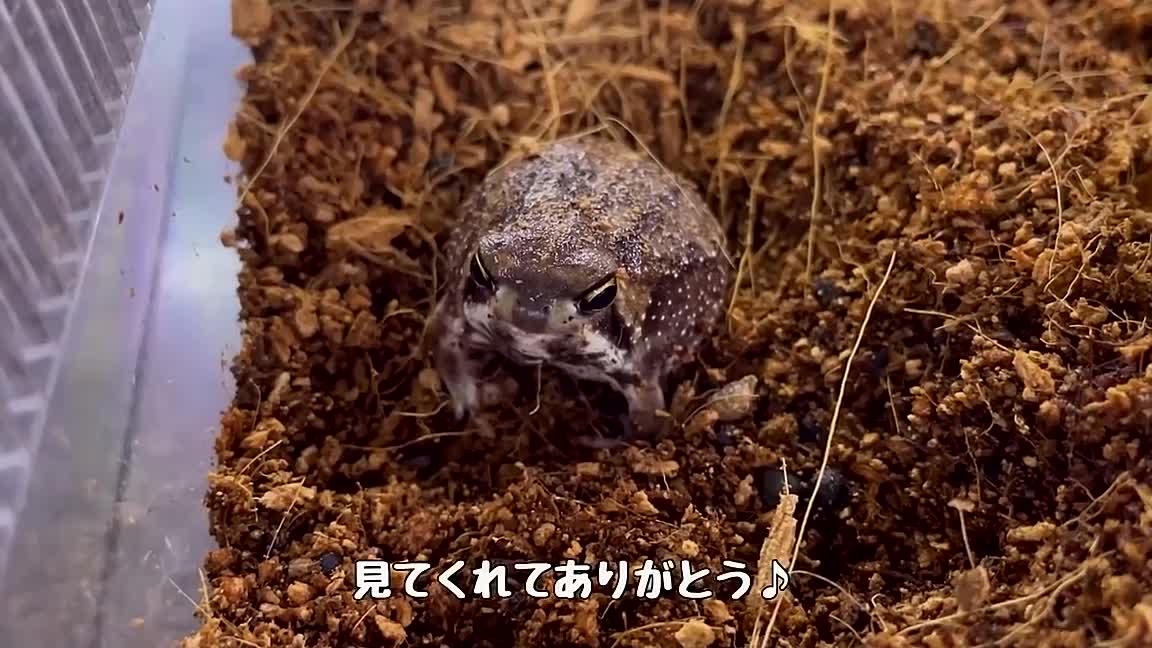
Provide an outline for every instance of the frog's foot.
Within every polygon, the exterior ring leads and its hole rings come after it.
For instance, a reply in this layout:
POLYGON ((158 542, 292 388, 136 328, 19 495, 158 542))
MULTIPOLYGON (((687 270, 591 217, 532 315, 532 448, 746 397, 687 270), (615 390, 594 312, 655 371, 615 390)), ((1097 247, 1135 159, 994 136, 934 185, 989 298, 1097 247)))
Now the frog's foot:
POLYGON ((659 385, 654 382, 642 382, 624 389, 629 407, 628 414, 624 421, 624 431, 625 439, 634 440, 656 440, 667 431, 672 418, 663 412, 665 405, 665 396, 659 385))
POLYGON ((480 400, 477 384, 463 380, 454 380, 447 383, 453 414, 457 423, 463 422, 471 413, 477 410, 480 400))
POLYGON ((433 341, 433 360, 437 371, 448 393, 452 409, 457 422, 461 422, 471 413, 477 410, 480 404, 479 374, 481 367, 474 353, 466 346, 462 320, 455 318, 450 319, 443 317, 443 311, 437 313, 436 325, 431 330, 435 337, 433 341))
POLYGON ((588 449, 597 450, 620 450, 630 446, 639 441, 646 441, 658 438, 662 429, 662 423, 663 417, 656 416, 650 417, 639 414, 632 414, 626 413, 617 417, 620 433, 618 437, 610 437, 595 435, 584 435, 573 438, 573 443, 577 446, 588 449))
POLYGON ((457 422, 461 422, 475 412, 485 407, 485 400, 491 398, 490 389, 486 389, 480 378, 481 365, 477 360, 461 350, 449 350, 441 352, 438 369, 451 401, 452 410, 457 422))

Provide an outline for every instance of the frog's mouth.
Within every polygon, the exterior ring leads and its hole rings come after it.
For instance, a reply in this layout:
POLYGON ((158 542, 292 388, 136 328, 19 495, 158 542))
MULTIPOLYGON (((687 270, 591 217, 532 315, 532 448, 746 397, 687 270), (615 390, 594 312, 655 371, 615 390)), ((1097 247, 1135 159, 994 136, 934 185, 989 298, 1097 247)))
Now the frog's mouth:
POLYGON ((488 305, 473 306, 466 315, 473 332, 473 339, 479 346, 502 353, 511 360, 520 364, 540 364, 550 361, 553 355, 550 349, 555 345, 556 334, 529 331, 511 322, 505 321, 491 316, 492 311, 488 305))
POLYGON ((523 364, 539 364, 547 361, 552 357, 549 348, 552 336, 544 334, 528 332, 510 325, 494 327, 499 344, 513 360, 523 364))

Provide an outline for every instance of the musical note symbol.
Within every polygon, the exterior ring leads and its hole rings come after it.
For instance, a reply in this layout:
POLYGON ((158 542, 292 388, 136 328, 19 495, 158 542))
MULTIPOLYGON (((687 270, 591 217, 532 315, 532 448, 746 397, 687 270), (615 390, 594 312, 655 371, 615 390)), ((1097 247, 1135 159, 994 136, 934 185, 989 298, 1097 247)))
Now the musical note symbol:
POLYGON ((787 569, 777 560, 773 560, 771 568, 771 583, 762 589, 762 595, 765 600, 772 600, 782 591, 786 591, 790 583, 790 575, 787 569))

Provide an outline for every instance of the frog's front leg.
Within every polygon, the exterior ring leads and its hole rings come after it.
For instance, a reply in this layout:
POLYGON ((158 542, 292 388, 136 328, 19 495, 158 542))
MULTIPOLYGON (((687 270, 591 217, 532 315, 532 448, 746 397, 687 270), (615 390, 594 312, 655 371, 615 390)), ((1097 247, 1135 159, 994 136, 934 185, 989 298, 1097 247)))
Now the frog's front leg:
POLYGON ((428 331, 433 352, 433 363, 448 392, 456 419, 460 421, 478 408, 480 400, 479 389, 479 377, 482 366, 477 353, 470 343, 462 314, 452 311, 441 302, 431 316, 428 331))
POLYGON ((637 440, 651 441, 660 438, 671 418, 661 412, 665 406, 665 397, 660 385, 653 381, 639 381, 621 388, 628 404, 628 412, 620 420, 623 435, 619 438, 584 437, 577 440, 580 445, 599 450, 617 450, 637 440))
POLYGON ((626 429, 626 437, 650 440, 655 439, 662 435, 671 419, 665 412, 666 402, 663 388, 659 380, 654 378, 641 378, 625 387, 624 392, 628 405, 628 425, 626 429))

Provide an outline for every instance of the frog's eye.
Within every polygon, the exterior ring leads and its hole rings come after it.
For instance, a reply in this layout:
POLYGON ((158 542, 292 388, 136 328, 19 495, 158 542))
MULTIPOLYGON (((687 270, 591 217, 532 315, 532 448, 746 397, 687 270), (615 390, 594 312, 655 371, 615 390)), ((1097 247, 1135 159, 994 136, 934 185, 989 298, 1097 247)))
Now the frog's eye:
POLYGON ((479 251, 473 255, 470 265, 470 275, 472 280, 477 284, 482 287, 489 289, 493 289, 493 280, 482 262, 479 251))
POLYGON ((578 306, 581 311, 587 313, 598 311, 603 309, 612 304, 616 297, 617 293, 617 284, 614 276, 610 276, 585 292, 578 300, 578 306))

